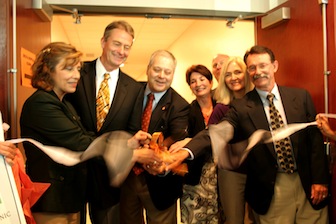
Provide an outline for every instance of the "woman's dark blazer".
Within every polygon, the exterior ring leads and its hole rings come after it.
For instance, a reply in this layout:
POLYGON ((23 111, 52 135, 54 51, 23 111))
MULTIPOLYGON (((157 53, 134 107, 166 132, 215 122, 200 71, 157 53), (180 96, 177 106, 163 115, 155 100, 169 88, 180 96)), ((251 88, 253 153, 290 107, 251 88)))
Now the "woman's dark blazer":
MULTIPOLYGON (((193 160, 189 160, 187 161, 188 165, 188 174, 186 174, 184 182, 189 185, 198 185, 200 180, 202 169, 206 161, 208 161, 211 156, 211 147, 207 147, 202 150, 203 153, 193 160)), ((190 138, 192 138, 198 133, 206 128, 204 121, 204 119, 199 103, 195 99, 191 104, 188 122, 189 126, 188 127, 188 133, 190 138)), ((212 99, 212 104, 215 108, 216 102, 217 101, 213 100, 212 99)))
MULTIPOLYGON (((38 90, 26 100, 23 106, 20 120, 21 130, 21 137, 34 139, 46 145, 59 146, 67 148, 74 151, 84 151, 94 139, 92 135, 85 131, 79 120, 78 116, 71 104, 66 101, 61 101, 53 91, 49 92, 38 90)), ((29 143, 24 143, 24 147, 27 160, 26 165, 27 173, 34 182, 39 182, 50 183, 52 184, 32 208, 33 212, 75 213, 81 210, 85 204, 86 194, 86 162, 72 167, 68 167, 57 163, 52 160, 39 149, 29 143)))

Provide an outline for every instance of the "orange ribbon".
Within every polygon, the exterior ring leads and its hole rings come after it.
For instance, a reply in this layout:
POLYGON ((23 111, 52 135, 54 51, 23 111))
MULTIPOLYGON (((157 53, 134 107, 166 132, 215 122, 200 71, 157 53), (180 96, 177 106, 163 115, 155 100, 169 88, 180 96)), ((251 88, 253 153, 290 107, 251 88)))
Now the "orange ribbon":
MULTIPOLYGON (((149 144, 149 148, 155 150, 155 152, 161 156, 163 163, 162 167, 163 169, 165 165, 164 164, 170 164, 174 162, 174 161, 170 153, 167 149, 163 144, 164 137, 162 133, 163 132, 156 132, 152 134, 152 138, 149 144)), ((183 163, 181 164, 173 169, 172 168, 172 172, 178 175, 183 176, 187 173, 188 173, 188 168, 186 163, 183 163)))

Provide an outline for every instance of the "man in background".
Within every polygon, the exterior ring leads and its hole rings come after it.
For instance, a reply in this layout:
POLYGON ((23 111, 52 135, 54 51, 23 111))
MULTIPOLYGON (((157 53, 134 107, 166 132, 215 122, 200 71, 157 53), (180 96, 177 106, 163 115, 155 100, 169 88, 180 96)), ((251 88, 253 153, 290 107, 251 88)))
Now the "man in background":
POLYGON ((218 82, 221 71, 223 65, 228 61, 229 57, 228 55, 222 54, 218 54, 213 58, 212 63, 212 73, 215 77, 218 82))

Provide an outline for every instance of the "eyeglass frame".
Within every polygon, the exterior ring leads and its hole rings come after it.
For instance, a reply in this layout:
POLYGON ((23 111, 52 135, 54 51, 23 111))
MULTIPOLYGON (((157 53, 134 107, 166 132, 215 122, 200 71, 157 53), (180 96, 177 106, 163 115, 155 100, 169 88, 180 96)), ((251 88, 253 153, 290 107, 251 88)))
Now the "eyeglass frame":
POLYGON ((218 65, 223 66, 225 61, 224 60, 220 60, 222 61, 219 61, 215 63, 212 64, 212 68, 218 68, 218 65))
POLYGON ((256 65, 252 65, 248 67, 247 67, 246 71, 251 74, 251 73, 255 73, 258 67, 260 70, 263 70, 271 64, 274 64, 272 63, 261 63, 256 65))

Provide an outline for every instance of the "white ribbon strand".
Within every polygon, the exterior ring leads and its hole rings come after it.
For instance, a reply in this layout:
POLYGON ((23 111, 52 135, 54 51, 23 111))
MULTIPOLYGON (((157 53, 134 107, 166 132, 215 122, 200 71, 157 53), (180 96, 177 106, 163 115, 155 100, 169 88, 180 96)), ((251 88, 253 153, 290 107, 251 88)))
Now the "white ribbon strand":
POLYGON ((25 141, 29 142, 33 144, 40 149, 46 154, 53 160, 58 163, 68 166, 73 166, 77 164, 98 156, 102 156, 104 159, 109 172, 111 186, 119 187, 128 175, 132 168, 134 164, 132 161, 133 150, 127 147, 127 140, 132 137, 129 133, 122 131, 113 131, 102 135, 94 140, 85 151, 81 152, 73 151, 66 148, 53 146, 47 146, 35 140, 27 138, 15 139, 8 140, 9 142, 16 143, 20 143, 25 141))
MULTIPOLYGON (((247 140, 243 141, 233 144, 229 144, 234 132, 232 125, 228 121, 224 121, 218 124, 209 126, 209 133, 211 141, 213 153, 214 160, 218 165, 219 168, 231 170, 237 169, 240 166, 254 146, 258 144, 264 144, 273 142, 278 141, 284 138, 288 137, 296 132, 306 128, 307 126, 317 125, 317 122, 315 121, 307 123, 299 123, 289 124, 272 132, 265 130, 260 129, 255 131, 247 140)), ((320 114, 323 116, 336 119, 336 114, 320 114)))

